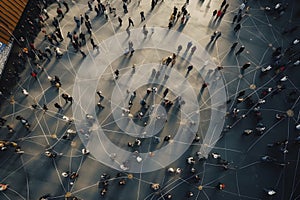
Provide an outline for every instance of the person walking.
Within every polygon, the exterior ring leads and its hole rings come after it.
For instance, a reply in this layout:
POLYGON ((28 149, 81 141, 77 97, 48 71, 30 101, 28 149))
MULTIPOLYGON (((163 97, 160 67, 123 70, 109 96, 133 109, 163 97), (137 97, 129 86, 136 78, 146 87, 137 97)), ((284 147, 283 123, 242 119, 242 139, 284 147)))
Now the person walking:
POLYGON ((171 68, 175 65, 177 56, 175 55, 177 54, 173 53, 172 56, 171 68))
POLYGON ((68 103, 68 99, 69 95, 65 93, 64 92, 61 96, 65 101, 66 105, 68 103))
POLYGON ((70 40, 71 44, 73 41, 73 37, 70 31, 67 33, 67 36, 70 40))
POLYGON ((50 18, 48 12, 46 8, 45 7, 42 11, 42 15, 43 13, 46 18, 43 20, 45 21, 50 18))
POLYGON ((80 52, 83 58, 85 58, 87 56, 84 51, 80 48, 79 47, 79 52, 80 52))
POLYGON ((198 47, 194 46, 191 48, 191 55, 193 55, 197 48, 198 47))
POLYGON ((133 42, 131 41, 128 42, 128 47, 130 54, 130 56, 132 56, 135 50, 134 51, 133 42))
POLYGON ((168 26, 169 29, 171 29, 173 25, 173 23, 170 19, 168 26))
POLYGON ((97 16, 101 15, 100 14, 100 10, 99 10, 97 5, 95 5, 94 8, 95 11, 97 16))
POLYGON ((124 1, 123 6, 124 14, 128 13, 128 10, 127 5, 124 1))
POLYGON ((107 21, 108 19, 108 13, 106 8, 103 13, 104 16, 107 21))
POLYGON ((238 23, 240 23, 243 17, 241 13, 239 15, 238 13, 237 22, 238 23))
POLYGON ((200 91, 201 95, 206 87, 207 88, 209 84, 205 82, 204 82, 201 87, 200 91))
POLYGON ((51 36, 52 35, 47 35, 47 38, 49 42, 53 45, 57 45, 58 44, 54 44, 53 39, 51 36))
POLYGON ((48 108, 46 104, 43 104, 43 109, 45 112, 49 109, 48 108))
POLYGON ((89 28, 88 27, 87 32, 90 36, 91 38, 92 34, 92 30, 93 29, 89 28))
POLYGON ((242 70, 246 70, 249 66, 250 68, 251 63, 249 62, 245 63, 242 67, 242 70))
POLYGON ((242 45, 239 50, 235 53, 236 56, 243 52, 245 48, 245 47, 246 46, 242 45))
POLYGON ((76 31, 74 31, 72 37, 73 41, 77 44, 79 44, 79 41, 78 36, 76 31))
POLYGON ((134 28, 134 23, 132 19, 131 18, 130 16, 128 19, 129 24, 128 27, 128 28, 132 25, 134 28))
POLYGON ((114 72, 115 76, 115 80, 117 80, 119 77, 119 70, 117 68, 114 72))
POLYGON ((175 5, 173 9, 173 15, 176 16, 178 11, 178 9, 175 5))
MULTIPOLYGON (((15 133, 15 131, 11 125, 6 125, 7 128, 9 133, 15 133)), ((3 146, 2 149, 0 150, 3 150, 3 146)))
POLYGON ((62 106, 58 103, 56 102, 54 105, 54 107, 58 109, 58 111, 62 111, 62 106))
POLYGON ((86 13, 85 12, 84 17, 86 21, 90 20, 90 18, 88 14, 86 13))
POLYGON ((223 17, 227 10, 229 6, 229 4, 226 4, 223 10, 223 14, 222 17, 223 17))
POLYGON ((141 11, 140 14, 141 17, 141 21, 142 23, 145 19, 144 11, 141 11))
POLYGON ((59 45, 59 41, 58 41, 55 33, 52 33, 51 35, 52 41, 53 39, 56 43, 56 45, 59 45))
POLYGON ((67 4, 65 0, 63 1, 63 5, 64 5, 66 9, 66 13, 69 12, 69 8, 68 3, 67 4))
POLYGON ((235 49, 238 44, 238 42, 234 42, 231 47, 231 51, 235 49))
POLYGON ((209 43, 213 42, 213 40, 214 40, 216 36, 218 31, 216 31, 211 35, 209 43))
POLYGON ((92 29, 91 21, 88 19, 86 20, 85 21, 85 25, 87 29, 92 29))
POLYGON ((50 54, 47 56, 51 57, 52 55, 51 49, 49 45, 45 47, 45 53, 46 53, 50 54))
POLYGON ((60 29, 59 28, 55 31, 55 35, 58 37, 60 41, 58 42, 62 42, 64 39, 60 29))
POLYGON ((224 7, 226 3, 226 0, 223 0, 222 4, 221 5, 220 9, 224 7))
POLYGON ((146 27, 146 23, 143 27, 143 31, 142 31, 145 37, 144 37, 146 40, 148 33, 148 29, 146 27))
POLYGON ((164 99, 167 95, 169 91, 169 89, 167 87, 163 93, 163 97, 164 99))
POLYGON ((190 72, 193 68, 193 65, 189 65, 187 68, 187 69, 186 78, 190 72))
POLYGON ((55 46, 54 51, 56 55, 56 58, 61 58, 63 56, 63 52, 57 47, 56 48, 55 46))
POLYGON ((118 16, 118 20, 120 28, 122 25, 122 20, 120 16, 118 16))
POLYGON ((112 13, 115 18, 116 16, 116 8, 112 7, 111 8, 111 4, 108 4, 109 9, 109 13, 112 13))
POLYGON ((59 26, 59 22, 57 18, 55 17, 54 16, 52 23, 52 25, 56 28, 60 27, 59 26))
POLYGON ((98 50, 99 49, 98 45, 96 45, 93 38, 91 38, 90 41, 93 47, 93 49, 97 49, 98 50))
POLYGON ((155 8, 156 2, 156 0, 151 0, 151 11, 155 8))
POLYGON ((76 24, 76 27, 79 28, 80 28, 81 24, 80 20, 75 16, 73 17, 75 18, 73 18, 76 24))
POLYGON ((88 6, 90 11, 93 11, 92 1, 88 1, 88 6))
POLYGON ((218 11, 216 10, 214 10, 213 13, 212 17, 215 17, 218 11))
POLYGON ((78 51, 80 47, 79 48, 79 43, 77 43, 74 41, 72 41, 72 45, 75 51, 75 52, 79 52, 78 51))
POLYGON ((96 93, 99 97, 100 98, 99 101, 103 100, 104 98, 103 94, 102 96, 102 91, 98 90, 100 91, 97 91, 96 93))
POLYGON ((67 101, 71 103, 72 105, 73 101, 73 97, 72 96, 68 96, 67 101))
POLYGON ((239 22, 234 28, 234 31, 235 33, 240 30, 241 26, 239 22))
POLYGON ((218 31, 215 38, 215 40, 216 42, 218 38, 222 36, 220 35, 222 35, 220 31, 218 31))
POLYGON ((183 48, 182 45, 179 45, 177 48, 177 55, 180 53, 183 48))
POLYGON ((56 11, 57 13, 57 17, 60 17, 61 19, 64 18, 64 14, 61 8, 59 6, 56 11))
POLYGON ((37 72, 38 71, 34 70, 30 73, 31 75, 31 76, 37 80, 37 72))
POLYGON ((80 24, 83 24, 84 20, 84 18, 82 14, 80 14, 80 24))
POLYGON ((173 57, 169 56, 165 58, 164 57, 162 64, 165 64, 163 65, 167 66, 172 62, 172 58, 173 57))
POLYGON ((26 119, 21 116, 17 116, 16 119, 19 120, 20 120, 20 121, 24 127, 25 127, 27 131, 30 131, 30 128, 31 126, 27 119, 26 119))
POLYGON ((82 32, 80 32, 79 37, 81 40, 81 46, 86 43, 86 41, 85 34, 82 32))
POLYGON ((186 51, 189 51, 190 49, 193 45, 192 41, 189 41, 187 44, 186 51))
POLYGON ((239 13, 243 13, 242 12, 245 8, 246 7, 245 3, 242 3, 239 7, 239 13))
POLYGON ((235 14, 232 21, 232 24, 234 24, 238 17, 238 16, 239 15, 235 14))
POLYGON ((222 13, 223 13, 221 9, 217 11, 217 14, 215 19, 216 21, 219 17, 220 20, 222 13))

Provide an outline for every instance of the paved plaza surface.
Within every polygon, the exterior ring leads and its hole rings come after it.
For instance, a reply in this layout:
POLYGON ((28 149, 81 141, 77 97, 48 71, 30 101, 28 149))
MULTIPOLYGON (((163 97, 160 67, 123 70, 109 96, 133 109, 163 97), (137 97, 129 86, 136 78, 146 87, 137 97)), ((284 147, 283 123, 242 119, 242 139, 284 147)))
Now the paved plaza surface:
MULTIPOLYGON (((180 10, 186 0, 160 0, 152 11, 150 0, 132 0, 128 5, 128 13, 124 15, 121 0, 108 1, 116 10, 116 16, 108 11, 108 19, 89 10, 87 0, 67 1, 70 10, 59 23, 65 39, 58 45, 64 55, 58 59, 53 55, 50 60, 40 61, 40 69, 29 60, 18 84, 13 90, 10 97, 2 98, 0 116, 7 121, 0 131, 0 140, 18 143, 24 153, 16 153, 12 145, 0 152, 0 183, 9 184, 8 189, 0 192, 0 199, 20 199, 33 200, 49 194, 48 199, 82 199, 86 200, 107 199, 127 199, 134 200, 167 199, 169 194, 175 199, 198 199, 227 200, 266 199, 295 200, 300 198, 299 137, 299 131, 295 128, 300 122, 300 92, 299 65, 294 64, 299 58, 299 44, 292 44, 300 35, 299 29, 283 34, 284 30, 300 25, 300 8, 296 0, 284 1, 289 4, 283 15, 265 10, 266 5, 273 9, 277 2, 266 0, 249 0, 248 5, 243 11, 240 30, 235 33, 232 21, 242 2, 238 0, 228 1, 229 7, 221 20, 211 16, 213 11, 219 8, 222 2, 217 0, 190 0, 186 7, 191 16, 187 22, 182 24, 179 19, 172 28, 168 28, 169 19, 175 5, 180 10), (92 25, 93 38, 98 47, 93 49, 88 35, 82 49, 86 57, 75 51, 67 36, 68 32, 87 32, 83 23, 78 29, 72 17, 82 14, 89 14, 92 25), (272 55, 278 46, 285 50, 292 45, 291 55, 283 57, 275 66, 272 55), (162 65, 162 59, 177 54, 174 67, 162 65), (28 132, 16 116, 26 118, 31 125, 28 132), (50 79, 55 76, 59 77, 61 84, 59 89, 52 85, 50 79), (60 96, 65 92, 73 97, 73 103, 67 102, 60 96), (64 177, 62 172, 79 173, 77 178, 64 177), (211 35, 216 31, 221 32, 221 37, 211 42, 211 35), (259 120, 266 129, 260 133, 256 129, 259 120), (243 44, 246 48, 241 54, 234 55, 243 44), (29 74, 34 70, 39 72, 36 80, 29 74), (128 17, 132 18, 135 25, 128 28, 128 17), (252 64, 245 71, 241 68, 247 61, 252 64), (269 162, 261 159, 267 155, 275 159, 269 162), (262 69, 270 65, 272 69, 263 74, 262 69), (134 52, 130 55, 129 41, 133 44, 134 52), (145 12, 145 20, 141 22, 140 11, 145 12), (267 195, 267 189, 276 191, 275 195, 267 195), (9 133, 6 124, 14 128, 15 132, 9 133), (194 157, 195 164, 187 163, 189 157, 194 157), (123 25, 119 26, 117 15, 123 19, 123 25), (63 106, 61 110, 54 107, 55 102, 63 106), (81 149, 87 149, 91 152, 85 156, 81 149), (248 135, 242 133, 248 129, 254 132, 248 135), (233 42, 238 42, 236 49, 231 49, 233 42), (47 152, 54 153, 56 157, 46 156, 47 152), (152 184, 159 184, 159 188, 155 191, 152 184), (23 88, 29 92, 26 97, 22 92, 23 88), (101 195, 102 188, 107 188, 105 195, 101 195), (181 172, 169 172, 170 167, 181 172), (220 189, 220 183, 225 184, 225 189, 220 189), (48 108, 47 112, 43 110, 44 103, 48 108), (147 34, 142 29, 146 23, 147 34), (101 90, 101 98, 96 92, 101 90), (276 114, 283 117, 276 119, 276 114), (163 140, 170 135, 170 140, 163 140), (118 68, 119 75, 114 74, 118 68), (190 64, 193 68, 188 72, 190 64)), ((57 3, 53 3, 48 7, 49 16, 45 29, 49 33, 53 31, 52 19, 56 14, 57 3)), ((44 49, 49 43, 40 32, 34 43, 36 48, 44 49)))

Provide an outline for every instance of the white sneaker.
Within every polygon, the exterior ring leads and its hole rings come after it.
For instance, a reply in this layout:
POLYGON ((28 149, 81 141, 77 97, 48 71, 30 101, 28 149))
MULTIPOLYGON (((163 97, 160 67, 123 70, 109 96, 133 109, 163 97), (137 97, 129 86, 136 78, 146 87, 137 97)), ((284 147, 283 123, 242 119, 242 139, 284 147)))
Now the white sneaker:
POLYGON ((298 60, 293 64, 296 66, 300 64, 300 60, 298 60))
POLYGON ((265 100, 264 99, 260 99, 259 98, 258 103, 261 104, 265 103, 265 100))
POLYGON ((264 72, 268 71, 272 69, 271 65, 270 65, 266 67, 261 69, 262 72, 264 72))
POLYGON ((287 76, 284 76, 284 77, 279 80, 283 82, 286 81, 287 81, 287 76))

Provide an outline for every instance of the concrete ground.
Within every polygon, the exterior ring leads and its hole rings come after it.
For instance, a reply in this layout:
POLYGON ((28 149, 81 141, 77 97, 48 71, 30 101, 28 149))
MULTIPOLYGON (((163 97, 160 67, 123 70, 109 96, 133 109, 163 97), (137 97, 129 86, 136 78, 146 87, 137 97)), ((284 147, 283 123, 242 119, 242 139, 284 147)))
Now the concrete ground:
MULTIPOLYGON (((285 56, 279 66, 287 66, 282 73, 274 68, 265 74, 261 74, 261 68, 273 63, 271 56, 277 47, 287 48, 300 35, 299 30, 286 34, 281 34, 284 29, 299 26, 300 10, 296 1, 287 1, 289 5, 285 13, 281 16, 263 11, 265 6, 275 7, 275 2, 249 0, 250 9, 245 13, 241 23, 241 30, 234 34, 232 20, 242 2, 237 0, 231 1, 226 13, 221 20, 212 19, 212 12, 220 7, 222 1, 190 1, 187 9, 191 16, 187 23, 181 26, 179 20, 171 30, 167 29, 168 21, 175 5, 180 9, 185 0, 160 0, 152 12, 149 1, 142 0, 139 6, 137 1, 131 1, 128 6, 129 13, 123 14, 121 1, 110 1, 112 6, 116 8, 116 14, 123 19, 123 25, 119 28, 119 22, 113 14, 108 14, 108 20, 89 10, 86 1, 67 1, 71 9, 59 23, 66 39, 58 45, 64 53, 61 59, 52 58, 39 64, 45 69, 40 70, 30 61, 11 97, 1 104, 1 115, 17 132, 10 134, 5 126, 0 129, 0 140, 15 141, 24 150, 24 154, 16 154, 12 147, 0 153, 0 183, 10 184, 8 190, 0 192, 0 199, 39 199, 42 195, 50 194, 49 199, 65 199, 65 194, 86 200, 103 199, 166 199, 166 194, 171 194, 173 199, 187 199, 188 192, 195 194, 188 199, 270 199, 293 200, 300 199, 299 146, 295 141, 299 134, 295 127, 299 120, 299 67, 289 63, 285 56), (87 33, 87 42, 81 49, 88 55, 84 58, 80 53, 75 52, 66 35, 68 31, 87 32, 84 24, 77 30, 73 17, 87 12, 91 20, 93 29, 93 37, 100 50, 93 49, 87 33), (250 96, 256 102, 260 99, 267 101, 260 108, 266 129, 262 135, 255 133, 248 135, 242 134, 245 129, 255 129, 257 123, 252 107, 245 102, 237 103, 236 98, 241 91, 245 91, 244 98, 250 96), (161 66, 161 59, 177 53, 177 59, 173 68, 161 66), (109 174, 107 193, 102 197, 99 192, 104 186, 99 182, 103 173, 109 174), (164 90, 170 88, 166 98, 175 102, 168 110, 162 104, 164 90), (52 87, 48 78, 57 75, 63 85, 58 89, 52 87), (15 117, 19 115, 27 119, 31 125, 29 133, 15 117), (211 153, 220 154, 222 159, 229 162, 227 171, 218 160, 212 157, 211 153), (78 172, 78 177, 72 185, 72 179, 63 177, 62 172, 78 172), (67 93, 73 96, 74 100, 73 104, 65 103, 61 93, 67 93), (131 40, 135 51, 132 56, 123 54, 131 40), (267 146, 276 142, 288 140, 287 149, 289 153, 283 153, 284 145, 267 146), (264 154, 276 158, 275 162, 267 163, 260 161, 264 154), (212 34, 217 30, 223 34, 217 41, 209 42, 212 34), (283 82, 284 89, 279 92, 276 88, 281 78, 287 75, 287 81, 283 82), (51 159, 44 154, 48 148, 57 153, 57 157, 51 159), (167 172, 169 167, 182 169, 181 173, 174 174, 167 172), (104 97, 101 101, 103 109, 97 106, 99 89, 104 97), (134 142, 137 137, 141 142, 140 146, 129 147, 128 142, 134 142), (186 47, 189 41, 198 49, 193 53, 186 47), (29 73, 34 69, 39 71, 37 80, 33 79, 29 73), (264 189, 272 189, 276 191, 275 196, 267 196, 264 189), (238 56, 234 55, 241 45, 245 45, 245 51, 238 56), (186 159, 192 155, 196 160, 194 165, 187 164, 186 159), (152 183, 160 183, 160 189, 154 192, 151 188, 152 183), (69 140, 63 138, 69 128, 77 133, 71 133, 69 140), (251 66, 242 72, 240 67, 247 62, 251 62, 251 66), (146 95, 146 89, 157 87, 157 92, 146 95), (129 16, 133 19, 135 26, 127 29, 129 16), (186 102, 179 107, 176 99, 179 95, 186 102), (129 116, 125 111, 131 99, 133 103, 129 116), (53 105, 57 102, 64 107, 59 113, 53 105), (81 151, 85 146, 92 152, 88 155, 83 155, 81 151), (262 92, 271 87, 275 90, 263 97, 262 92), (240 110, 236 118, 231 117, 234 107, 240 110), (148 36, 144 36, 142 26, 147 23, 148 36), (140 23, 140 13, 143 9, 146 20, 140 23), (235 41, 239 42, 236 49, 231 52, 230 47, 235 41), (275 114, 284 114, 287 116, 280 120, 275 119, 275 114), (220 190, 215 187, 220 183, 225 183, 225 190, 220 190), (147 110, 139 104, 143 98, 148 106, 147 110), (50 109, 45 112, 41 109, 44 103, 50 109), (171 141, 163 141, 166 135, 171 135, 171 141), (114 75, 116 68, 120 73, 118 80, 114 75), (22 88, 29 92, 28 96, 22 95, 22 88), (192 64, 193 68, 187 75, 187 67, 192 64), (140 120, 137 115, 141 111, 145 114, 140 120), (64 117, 75 119, 69 124, 64 117), (119 181, 125 179, 126 185, 119 185, 119 181), (196 133, 201 141, 193 141, 196 133), (207 87, 201 90, 203 82, 208 83, 207 87), (178 45, 182 45, 182 50, 177 52, 178 45), (86 114, 92 115, 93 119, 87 119, 86 114), (223 66, 222 70, 215 70, 219 66, 223 66), (36 109, 31 108, 33 104, 38 105, 36 109), (129 168, 122 171, 121 166, 129 168), (197 174, 200 180, 194 179, 197 174), (158 137, 161 141, 156 143, 158 137), (192 167, 196 170, 193 174, 192 167), (134 90, 136 95, 132 96, 134 90)), ((57 3, 50 4, 46 29, 48 33, 54 30, 50 19, 56 15, 57 3)), ((43 49, 48 43, 41 32, 35 42, 37 48, 43 49)), ((299 53, 294 57, 290 57, 294 62, 299 58, 299 53)), ((299 45, 295 49, 299 52, 299 45)))

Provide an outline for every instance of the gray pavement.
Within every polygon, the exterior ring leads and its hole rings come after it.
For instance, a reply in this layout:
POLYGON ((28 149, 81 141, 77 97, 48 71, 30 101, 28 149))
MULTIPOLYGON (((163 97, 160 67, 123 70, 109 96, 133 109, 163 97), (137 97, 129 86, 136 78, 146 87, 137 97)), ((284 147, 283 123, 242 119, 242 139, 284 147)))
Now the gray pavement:
MULTIPOLYGON (((119 27, 118 18, 109 13, 108 20, 88 10, 87 1, 67 1, 71 9, 59 23, 65 37, 58 47, 65 53, 61 59, 52 58, 39 64, 45 69, 39 69, 30 61, 11 97, 2 103, 0 115, 17 131, 10 134, 5 126, 0 129, 0 140, 17 142, 25 153, 17 154, 12 147, 0 152, 0 183, 10 184, 8 190, 0 192, 0 199, 37 199, 46 194, 50 194, 49 199, 65 199, 68 195, 87 200, 100 199, 167 199, 166 194, 172 194, 172 199, 270 199, 295 200, 300 198, 299 169, 299 145, 294 140, 300 133, 294 128, 299 122, 299 66, 292 65, 299 57, 299 44, 295 45, 296 57, 285 55, 278 65, 287 67, 284 71, 276 70, 271 57, 275 49, 281 45, 285 50, 300 35, 298 31, 282 35, 284 29, 299 25, 299 7, 296 1, 290 0, 286 11, 281 17, 263 10, 265 6, 275 7, 275 3, 267 1, 249 1, 250 9, 243 14, 241 31, 234 34, 232 20, 242 2, 237 0, 228 2, 229 6, 222 20, 213 20, 212 11, 219 8, 222 1, 191 1, 187 7, 191 17, 185 25, 180 25, 180 19, 170 31, 167 26, 174 6, 181 8, 185 1, 181 0, 159 2, 152 12, 151 3, 145 0, 128 3, 129 13, 124 15, 120 1, 109 1, 123 21, 123 26, 119 27), (84 24, 78 29, 72 17, 87 12, 92 22, 93 37, 100 50, 93 49, 87 34, 87 42, 81 49, 87 54, 86 58, 75 52, 66 35, 68 31, 87 32, 84 24), (255 129, 257 122, 253 109, 248 100, 237 104, 236 98, 241 91, 245 91, 244 99, 251 99, 256 103, 260 99, 267 101, 260 105, 261 122, 267 127, 262 136, 255 132, 249 135, 242 135, 245 129, 255 129), (163 58, 177 53, 176 63, 172 68, 161 63, 163 58), (99 195, 103 186, 100 176, 104 173, 109 174, 107 192, 104 196, 99 195), (31 123, 29 133, 16 118, 19 114, 31 123), (165 96, 175 104, 168 108, 163 104, 163 92, 168 87, 170 92, 165 96), (52 87, 49 78, 59 76, 62 85, 59 89, 52 87), (65 171, 76 172, 80 175, 74 181, 61 175, 65 171), (60 96, 64 92, 74 97, 73 104, 68 103, 60 96), (260 160, 264 154, 276 158, 275 162, 265 163, 260 160), (217 30, 223 34, 217 41, 209 42, 212 34, 217 30), (134 52, 132 56, 124 54, 131 40, 133 44, 134 52), (97 106, 99 89, 103 92, 102 109, 97 106), (242 44, 247 48, 239 56, 233 55, 242 44), (49 149, 58 155, 54 158, 46 157, 45 151, 49 149), (263 188, 276 190, 275 196, 267 196, 263 188), (37 81, 29 75, 34 68, 39 71, 37 81), (282 82, 283 90, 277 90, 281 78, 287 74, 287 81, 282 82), (266 145, 288 140, 287 146, 280 144, 270 148, 266 145), (129 16, 133 19, 135 26, 126 30, 129 16), (186 47, 189 41, 198 49, 193 53, 186 47), (263 75, 261 69, 271 64, 274 68, 263 75), (171 173, 167 171, 169 167, 182 169, 181 173, 171 173), (187 164, 186 159, 192 155, 196 160, 194 165, 187 164), (160 189, 154 192, 151 188, 152 183, 160 183, 160 189), (252 65, 243 72, 240 67, 249 61, 252 65), (64 106, 59 113, 54 105, 55 101, 64 106), (239 42, 234 52, 229 49, 234 41, 239 42), (148 36, 144 36, 142 26, 147 23, 148 36), (146 20, 140 23, 140 13, 143 9, 146 20), (146 93, 147 88, 157 87, 157 92, 146 93), (240 109, 236 118, 232 117, 233 108, 240 109), (225 190, 215 188, 220 182, 225 184, 225 190), (211 153, 220 154, 222 160, 214 159, 211 153), (275 114, 286 114, 285 118, 277 120, 275 114), (91 154, 83 155, 82 148, 88 148, 91 154), (262 96, 263 92, 271 86, 272 92, 262 96), (113 74, 117 68, 120 74, 117 80, 113 74), (126 112, 130 101, 133 103, 130 113, 126 112), (49 111, 43 112, 42 105, 47 104, 49 111), (29 96, 22 95, 22 89, 27 89, 29 96), (139 104, 143 98, 149 107, 139 104), (188 65, 193 65, 193 69, 187 74, 188 65), (228 163, 228 169, 224 169, 222 161, 228 163), (119 185, 119 181, 125 179, 126 185, 119 185), (163 141, 168 134, 172 138, 168 141, 163 141), (187 198, 187 192, 192 192, 194 196, 187 198), (134 142, 137 138, 141 141, 141 146, 134 142), (202 83, 208 83, 207 87, 201 89, 202 83), (185 103, 180 106, 179 95, 185 103), (128 142, 135 143, 133 147, 128 147, 128 142), (182 45, 182 50, 177 52, 178 45, 182 45), (197 133, 199 141, 193 141, 197 133), (38 105, 36 109, 32 108, 33 103, 38 105), (283 153, 285 146, 289 153, 283 153), (143 117, 137 117, 143 111, 143 117), (196 172, 191 172, 192 166, 196 172)), ((48 44, 41 32, 35 42, 36 48, 43 49, 48 44)), ((51 17, 56 16, 57 3, 52 3, 48 10, 51 17)), ((48 18, 45 29, 48 33, 55 29, 48 18)))

